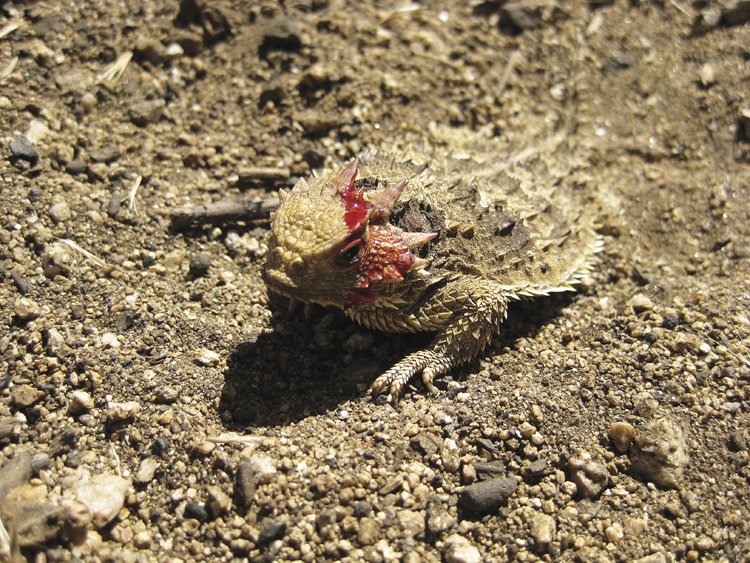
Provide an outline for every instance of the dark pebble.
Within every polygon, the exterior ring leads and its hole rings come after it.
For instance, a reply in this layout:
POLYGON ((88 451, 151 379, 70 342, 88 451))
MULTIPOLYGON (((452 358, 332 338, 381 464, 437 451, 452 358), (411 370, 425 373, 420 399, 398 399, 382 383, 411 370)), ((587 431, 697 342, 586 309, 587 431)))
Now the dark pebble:
POLYGON ((24 278, 15 272, 11 272, 10 275, 18 292, 22 295, 28 294, 31 288, 30 283, 24 278))
POLYGON ((284 522, 271 522, 263 527, 260 532, 258 539, 258 544, 264 544, 282 538, 286 531, 288 525, 284 522))
POLYGON ((162 116, 166 105, 164 100, 160 98, 155 100, 146 100, 137 102, 129 108, 129 116, 131 121, 136 125, 142 127, 158 121, 162 116))
POLYGON ((313 149, 309 149, 303 153, 302 157, 305 162, 312 168, 319 168, 323 166, 325 162, 325 155, 313 149))
POLYGON ((167 454, 169 450, 171 445, 171 441, 167 437, 163 436, 158 436, 154 441, 151 446, 151 450, 154 455, 161 456, 167 454))
POLYGON ((410 440, 410 444, 413 449, 425 456, 429 456, 437 454, 440 450, 442 445, 440 438, 429 432, 423 432, 414 437, 410 440))
POLYGON ((86 173, 88 169, 87 163, 82 159, 75 159, 66 165, 65 169, 68 174, 74 175, 78 175, 86 173))
POLYGON ((234 488, 235 494, 235 500, 240 507, 245 509, 249 508, 254 500, 257 485, 256 480, 256 474, 253 463, 248 460, 243 460, 238 464, 235 476, 234 488))
POLYGON ((199 521, 200 522, 207 522, 209 518, 208 512, 204 504, 196 502, 191 501, 186 503, 184 511, 184 518, 191 518, 199 521))
POLYGON ((199 253, 192 258, 190 262, 189 269, 190 276, 194 278, 199 278, 205 276, 209 271, 211 264, 211 257, 205 253, 199 253))
POLYGON ((501 461, 492 461, 494 462, 478 463, 475 466, 478 481, 483 481, 506 475, 505 464, 501 461))
POLYGON ((94 162, 101 162, 108 163, 117 160, 121 155, 121 151, 119 147, 115 145, 108 145, 97 149, 90 151, 89 155, 94 162))
POLYGON ((515 490, 517 485, 515 479, 511 477, 498 478, 480 482, 466 487, 461 491, 458 504, 459 508, 468 513, 476 515, 481 515, 493 513, 505 503, 515 490))
POLYGON ((355 504, 354 510, 354 517, 361 518, 369 516, 372 513, 373 509, 372 505, 368 502, 362 501, 355 504))
POLYGON ((77 441, 77 432, 72 428, 67 428, 50 440, 48 452, 52 458, 59 457, 70 452, 77 441))
POLYGON ((278 81, 274 81, 264 87, 264 88, 261 92, 259 100, 259 106, 262 107, 270 102, 277 105, 287 97, 286 89, 278 81))
POLYGON ((676 328, 680 323, 680 316, 676 313, 668 313, 663 317, 661 325, 663 328, 672 329, 676 328))
POLYGON ((750 19, 750 2, 746 1, 737 1, 735 2, 728 2, 723 9, 722 18, 722 23, 729 26, 736 26, 746 24, 750 19))
POLYGON ((300 49, 302 44, 299 32, 296 23, 290 20, 282 19, 277 19, 269 22, 263 31, 261 43, 259 47, 259 53, 261 58, 265 58, 271 51, 295 51, 300 49))
POLYGON ((51 459, 48 453, 40 452, 33 455, 31 462, 32 469, 35 475, 38 475, 41 471, 49 469, 51 466, 51 459))
POLYGON ((11 139, 9 146, 11 153, 11 160, 15 165, 19 162, 24 162, 34 166, 36 165, 39 159, 39 154, 34 145, 24 136, 11 139))
POLYGON ((547 473, 549 464, 547 458, 541 458, 533 461, 524 467, 524 476, 534 477, 538 477, 543 475, 547 473))
POLYGON ((509 35, 519 35, 524 31, 534 29, 540 26, 541 22, 539 15, 530 9, 525 8, 515 3, 508 3, 501 9, 499 24, 501 31, 509 35))

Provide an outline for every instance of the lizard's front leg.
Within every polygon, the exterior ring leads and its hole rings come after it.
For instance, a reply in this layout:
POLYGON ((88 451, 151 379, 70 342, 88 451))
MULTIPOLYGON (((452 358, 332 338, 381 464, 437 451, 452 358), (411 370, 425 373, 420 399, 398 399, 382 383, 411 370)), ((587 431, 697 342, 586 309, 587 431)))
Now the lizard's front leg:
POLYGON ((421 373, 424 384, 431 393, 437 393, 433 383, 434 378, 444 374, 459 365, 473 360, 490 342, 506 315, 508 299, 507 293, 496 284, 474 278, 469 278, 448 285, 436 294, 425 304, 420 316, 427 319, 443 318, 447 320, 439 330, 434 340, 426 349, 410 354, 383 374, 372 384, 371 391, 374 396, 389 391, 392 400, 397 400, 403 388, 414 376, 421 373))

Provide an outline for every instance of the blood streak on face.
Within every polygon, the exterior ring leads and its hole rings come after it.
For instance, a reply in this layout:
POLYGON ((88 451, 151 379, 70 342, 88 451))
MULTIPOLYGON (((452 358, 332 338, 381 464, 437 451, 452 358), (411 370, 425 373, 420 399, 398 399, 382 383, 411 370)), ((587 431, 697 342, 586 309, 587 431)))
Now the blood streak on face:
POLYGON ((340 189, 340 194, 346 209, 344 216, 344 221, 349 229, 350 233, 360 229, 367 222, 368 211, 371 206, 364 196, 364 190, 355 188, 355 182, 358 165, 358 161, 356 161, 341 173, 347 184, 340 189))

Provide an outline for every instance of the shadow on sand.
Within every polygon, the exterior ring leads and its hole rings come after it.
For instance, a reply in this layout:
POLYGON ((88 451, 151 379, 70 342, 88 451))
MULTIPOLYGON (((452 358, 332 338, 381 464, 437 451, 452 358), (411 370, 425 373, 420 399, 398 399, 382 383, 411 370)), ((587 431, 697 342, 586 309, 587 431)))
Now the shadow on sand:
MULTIPOLYGON (((221 411, 229 413, 230 417, 225 423, 230 430, 241 430, 252 427, 285 425, 333 410, 346 401, 367 396, 369 387, 378 375, 409 353, 429 344, 432 334, 398 335, 365 330, 339 313, 319 310, 310 321, 280 312, 274 313, 273 330, 238 345, 229 358, 221 400, 221 411)), ((518 337, 532 337, 546 323, 551 321, 574 298, 574 294, 563 294, 548 298, 512 304, 504 329, 494 340, 486 354, 497 354, 506 346, 512 347, 518 337)), ((467 374, 479 369, 476 361, 453 371, 452 377, 460 381, 467 374)), ((445 388, 446 378, 435 382, 438 388, 445 388)), ((422 393, 418 379, 413 384, 422 393)))

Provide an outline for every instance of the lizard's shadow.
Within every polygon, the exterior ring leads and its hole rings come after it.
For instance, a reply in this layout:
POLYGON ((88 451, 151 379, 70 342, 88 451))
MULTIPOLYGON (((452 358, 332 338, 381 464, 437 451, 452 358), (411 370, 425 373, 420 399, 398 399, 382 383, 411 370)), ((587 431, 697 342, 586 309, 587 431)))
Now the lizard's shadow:
MULTIPOLYGON (((366 330, 348 319, 341 312, 318 309, 310 320, 278 311, 274 313, 271 330, 238 345, 229 357, 220 405, 227 427, 237 430, 251 427, 284 425, 333 410, 346 401, 366 396, 368 388, 377 376, 406 355, 427 345, 432 338, 431 334, 395 335, 366 330)), ((518 338, 531 337, 572 301, 572 293, 512 304, 503 329, 480 359, 489 354, 497 354, 505 347, 512 347, 518 338)), ((460 382, 478 369, 476 361, 452 371, 447 377, 435 382, 439 389, 452 377, 460 382)), ((415 382, 416 387, 422 392, 420 383, 415 382)))
POLYGON ((281 311, 274 311, 271 330, 239 344, 229 356, 220 403, 220 407, 226 426, 236 430, 248 427, 284 425, 332 410, 349 400, 365 397, 371 384, 377 376, 405 355, 429 343, 430 335, 393 335, 367 330, 348 319, 340 312, 315 308, 312 318, 306 320, 301 313, 292 315, 281 311))

